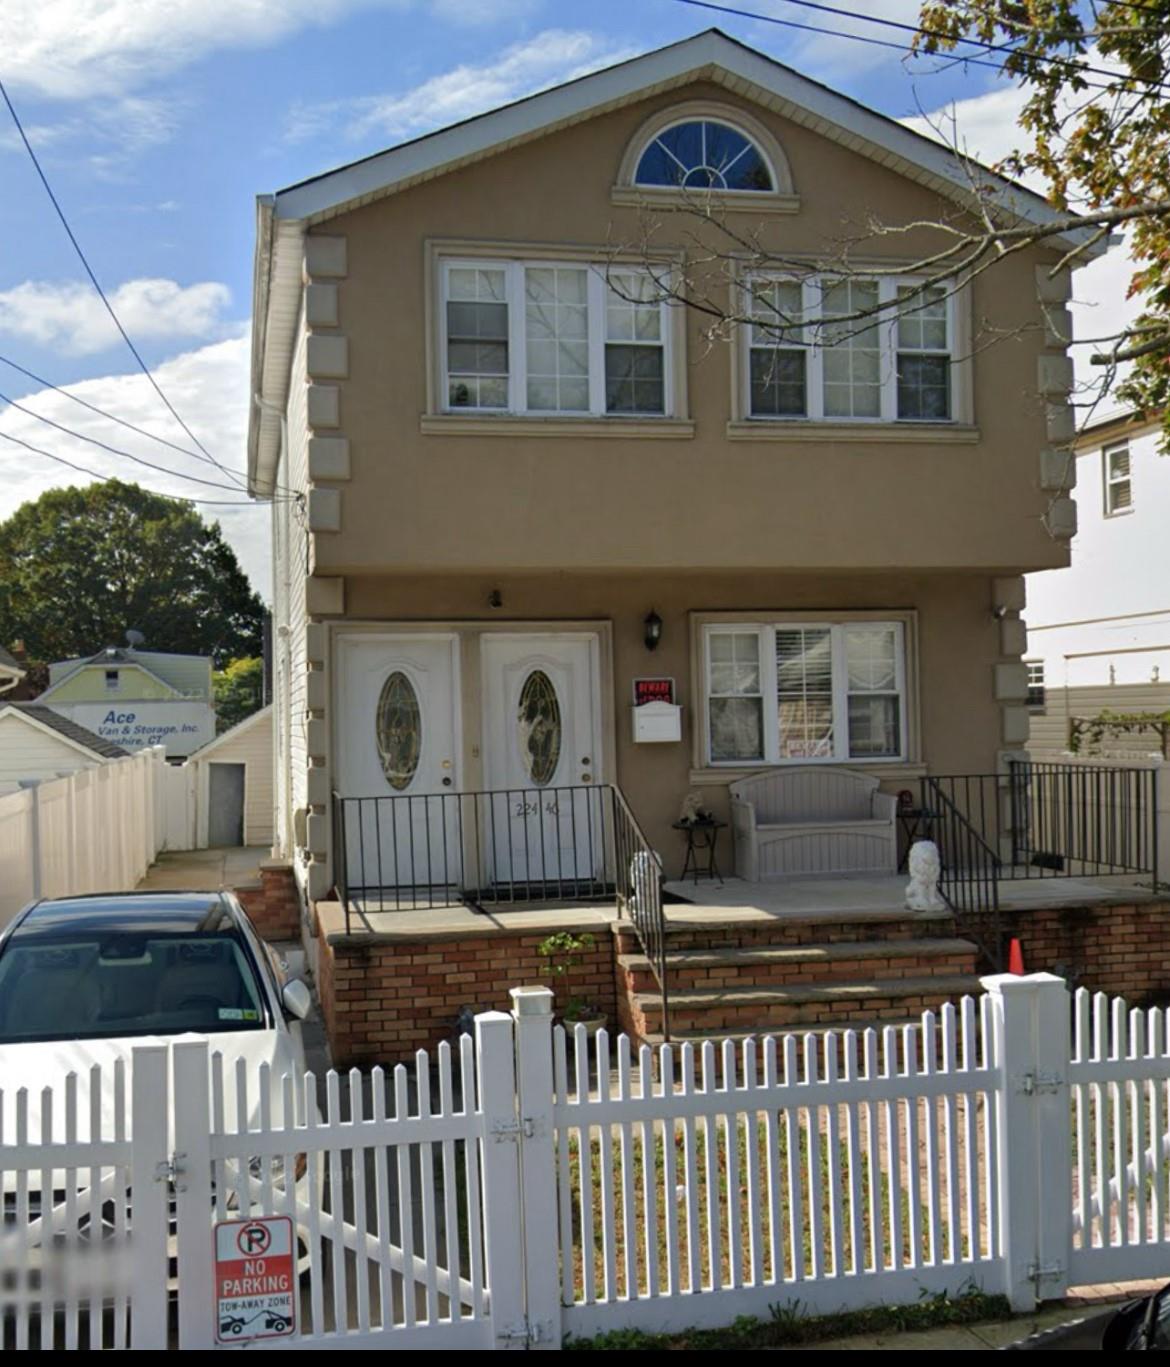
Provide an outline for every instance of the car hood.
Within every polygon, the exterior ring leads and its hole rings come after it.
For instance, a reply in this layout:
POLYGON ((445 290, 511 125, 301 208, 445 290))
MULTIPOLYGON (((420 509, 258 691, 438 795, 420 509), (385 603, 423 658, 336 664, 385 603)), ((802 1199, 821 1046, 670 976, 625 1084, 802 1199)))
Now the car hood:
MULTIPOLYGON (((256 1070, 263 1063, 271 1069, 270 1095, 275 1107, 280 1105, 281 1078, 286 1075, 302 1076, 303 1070, 298 1040, 284 1030, 254 1030, 203 1035, 191 1034, 9 1044, 0 1046, 0 1131, 8 1143, 19 1142, 22 1130, 27 1143, 66 1142, 66 1080, 71 1073, 76 1077, 76 1140, 132 1138, 133 1122, 131 1111, 134 1049, 147 1045, 166 1046, 170 1065, 175 1044, 206 1040, 209 1044, 209 1067, 214 1075, 216 1054, 222 1058, 225 1124, 234 1129, 242 1119, 253 1124, 259 1113, 260 1092, 256 1070), (244 1061, 247 1080, 247 1116, 239 1116, 236 1073, 238 1061, 244 1061), (50 1134, 43 1124, 41 1095, 45 1088, 53 1088, 50 1134), (101 1133, 93 1133, 94 1085, 98 1088, 97 1115, 101 1133), (27 1092, 27 1113, 23 1122, 19 1119, 21 1091, 27 1092), (118 1086, 119 1063, 125 1083, 118 1086)), ((167 1135, 173 1140, 173 1114, 167 1135)))

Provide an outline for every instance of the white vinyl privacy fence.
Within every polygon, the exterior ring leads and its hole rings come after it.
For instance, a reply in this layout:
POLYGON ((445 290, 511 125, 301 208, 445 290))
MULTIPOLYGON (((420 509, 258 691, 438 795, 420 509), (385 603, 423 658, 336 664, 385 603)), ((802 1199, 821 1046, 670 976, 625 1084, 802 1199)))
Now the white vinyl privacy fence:
POLYGON ((35 898, 133 889, 163 846, 165 830, 164 783, 167 768, 162 747, 150 747, 128 757, 48 781, 29 780, 18 792, 0 796, 0 930, 27 902, 35 898))
POLYGON ((110 1074, 88 1074, 44 1095, 0 1095, 0 1173, 4 1194, 4 1346, 212 1347, 235 1332, 215 1310, 214 1225, 269 1216, 288 1217, 296 1245, 295 1321, 262 1347, 546 1348, 620 1327, 677 1330, 797 1306, 802 1314, 916 1301, 924 1294, 983 1288, 1024 1310, 1077 1284, 1163 1275, 1170 1260, 1170 1071, 1166 1011, 1136 1012, 1043 975, 986 978, 986 992, 906 1027, 633 1051, 625 1037, 568 1035, 553 1026, 546 989, 514 989, 514 1012, 479 1015, 474 1037, 417 1057, 416 1067, 326 1078, 318 1111, 314 1080, 225 1065, 202 1041, 146 1046, 110 1074))

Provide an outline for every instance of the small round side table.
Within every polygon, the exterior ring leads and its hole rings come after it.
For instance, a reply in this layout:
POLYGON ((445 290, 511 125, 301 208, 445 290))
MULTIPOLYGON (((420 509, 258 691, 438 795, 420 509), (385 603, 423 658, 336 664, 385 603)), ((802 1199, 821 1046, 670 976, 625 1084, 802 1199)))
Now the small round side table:
POLYGON ((684 881, 689 871, 696 886, 701 876, 717 879, 722 886, 723 880, 717 864, 716 847, 718 832, 727 826, 727 822, 715 820, 690 822, 677 821, 672 823, 673 829, 684 832, 687 838, 687 848, 681 877, 684 881))

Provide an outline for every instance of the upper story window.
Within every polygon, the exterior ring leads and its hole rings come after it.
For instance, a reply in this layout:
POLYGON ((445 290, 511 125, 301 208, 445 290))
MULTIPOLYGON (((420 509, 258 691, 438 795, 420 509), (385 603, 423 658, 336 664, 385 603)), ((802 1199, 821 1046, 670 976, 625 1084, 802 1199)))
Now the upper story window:
POLYGON ((671 412, 670 335, 665 302, 648 271, 583 262, 452 260, 442 262, 443 392, 447 410, 579 416, 663 416, 671 412))
POLYGON ((1046 701, 1045 661, 1025 661, 1027 676, 1027 688, 1026 703, 1029 708, 1038 709, 1043 709, 1046 701))
POLYGON ((116 691, 119 687, 119 670, 105 670, 105 686, 107 690, 116 691))
POLYGON ((1105 448, 1103 452, 1104 472, 1104 510, 1106 517, 1131 511, 1133 507, 1133 499, 1131 475, 1131 459, 1128 443, 1105 448))
POLYGON ((922 290, 912 280, 812 277, 800 280, 757 277, 746 282, 751 325, 743 329, 746 349, 744 411, 750 418, 946 422, 954 419, 954 299, 941 286, 922 290))
POLYGON ((774 176, 760 148, 742 132, 726 123, 707 120, 688 120, 673 124, 655 135, 640 156, 634 178, 636 185, 703 190, 772 192, 775 188, 774 176))
POLYGON ((904 630, 901 621, 862 621, 842 622, 779 621, 767 624, 738 623, 705 626, 703 635, 707 761, 714 765, 857 760, 895 760, 906 755, 906 696, 904 630))

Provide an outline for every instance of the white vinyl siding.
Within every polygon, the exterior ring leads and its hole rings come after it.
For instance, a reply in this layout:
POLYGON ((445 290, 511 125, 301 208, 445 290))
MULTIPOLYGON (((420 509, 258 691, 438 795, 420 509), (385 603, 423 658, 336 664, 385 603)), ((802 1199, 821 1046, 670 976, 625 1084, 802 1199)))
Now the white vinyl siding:
POLYGON ((625 416, 667 416, 673 413, 671 340, 667 306, 647 271, 608 267, 596 262, 548 261, 443 260, 441 266, 440 348, 442 401, 447 412, 481 411, 532 415, 625 416))
POLYGON ((743 348, 741 410, 750 419, 840 422, 952 422, 956 411, 954 352, 956 317, 955 298, 937 287, 921 293, 912 278, 838 279, 811 276, 802 279, 756 276, 747 279, 745 306, 752 322, 740 329, 743 348))
POLYGON ((906 757, 907 709, 904 626, 901 622, 865 621, 710 625, 703 628, 704 698, 707 732, 707 763, 726 765, 900 760, 906 757))

